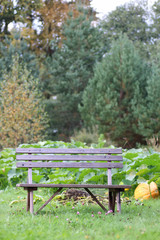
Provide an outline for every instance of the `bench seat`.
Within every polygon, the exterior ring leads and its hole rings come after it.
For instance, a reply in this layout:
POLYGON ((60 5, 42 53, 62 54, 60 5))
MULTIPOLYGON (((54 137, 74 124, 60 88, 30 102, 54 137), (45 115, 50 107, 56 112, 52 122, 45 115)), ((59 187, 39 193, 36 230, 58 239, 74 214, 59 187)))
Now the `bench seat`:
POLYGON ((30 188, 39 188, 37 187, 44 188, 42 187, 47 188, 55 188, 59 187, 66 188, 96 188, 111 189, 115 190, 118 189, 120 191, 124 191, 124 190, 132 187, 129 185, 109 185, 95 184, 97 185, 93 184, 18 184, 15 186, 19 187, 30 188))

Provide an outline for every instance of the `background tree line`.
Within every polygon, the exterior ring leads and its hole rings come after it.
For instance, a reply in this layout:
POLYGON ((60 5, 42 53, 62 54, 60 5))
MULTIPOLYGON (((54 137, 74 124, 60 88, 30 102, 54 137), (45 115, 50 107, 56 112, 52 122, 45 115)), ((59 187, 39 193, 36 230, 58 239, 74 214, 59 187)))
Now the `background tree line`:
MULTIPOLYGON (((65 1, 61 0, 41 0, 29 1, 19 0, 15 2, 10 0, 0 4, 0 68, 1 94, 1 114, 4 120, 8 115, 4 112, 5 106, 4 95, 10 96, 9 91, 4 94, 5 86, 9 89, 7 84, 4 84, 7 72, 9 82, 12 77, 14 68, 18 70, 20 65, 20 74, 17 78, 17 82, 23 92, 21 83, 25 82, 22 72, 24 68, 24 74, 35 90, 35 79, 39 79, 36 89, 41 95, 41 103, 48 117, 41 120, 39 116, 43 112, 36 110, 32 120, 26 119, 27 124, 38 118, 42 123, 39 128, 43 134, 38 135, 40 140, 44 135, 44 130, 49 140, 68 140, 75 130, 80 130, 85 127, 90 131, 97 126, 99 132, 123 147, 135 147, 137 143, 146 144, 148 139, 153 138, 159 143, 160 125, 160 58, 159 54, 160 16, 160 0, 156 1, 150 10, 146 0, 133 2, 118 7, 113 11, 107 14, 103 20, 99 20, 96 16, 96 12, 91 7, 90 0, 65 1)), ((15 118, 8 117, 8 121, 13 124, 5 125, 6 121, 1 122, 1 135, 15 123, 15 118)), ((22 136, 17 144, 26 141, 22 136)), ((5 138, 10 138, 7 133, 5 138)), ((15 103, 11 100, 10 104, 15 103)), ((2 140, 0 144, 4 145, 2 140)))

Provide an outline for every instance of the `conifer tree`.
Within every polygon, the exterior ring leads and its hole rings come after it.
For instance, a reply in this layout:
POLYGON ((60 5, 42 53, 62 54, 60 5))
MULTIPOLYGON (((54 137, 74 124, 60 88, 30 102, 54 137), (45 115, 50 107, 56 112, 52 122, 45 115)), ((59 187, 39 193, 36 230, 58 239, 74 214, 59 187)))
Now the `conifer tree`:
POLYGON ((100 132, 104 133, 106 137, 109 136, 113 140, 123 147, 132 147, 136 146, 136 143, 145 143, 143 135, 138 130, 138 117, 134 114, 135 104, 137 104, 136 99, 140 102, 145 98, 147 93, 145 89, 147 80, 147 76, 149 72, 147 65, 139 56, 132 43, 126 36, 121 36, 119 40, 115 41, 112 46, 111 50, 105 57, 102 62, 97 65, 94 73, 94 77, 90 79, 88 85, 83 94, 83 103, 80 109, 82 117, 87 125, 98 125, 100 132))
POLYGON ((152 139, 156 145, 160 145, 160 79, 160 73, 159 66, 160 62, 159 60, 159 64, 153 64, 152 67, 152 73, 150 77, 148 79, 146 87, 147 95, 145 99, 143 99, 143 104, 140 104, 139 100, 138 102, 137 100, 136 107, 134 110, 137 115, 138 119, 138 127, 139 131, 147 140, 151 140, 152 139))
MULTIPOLYGON (((50 121, 52 121, 51 125, 57 129, 59 134, 63 134, 67 136, 71 135, 75 128, 81 128, 82 122, 78 109, 78 104, 81 103, 82 94, 87 84, 89 79, 93 76, 93 68, 95 63, 100 60, 103 54, 103 46, 102 42, 103 36, 102 32, 97 28, 92 25, 93 18, 88 18, 88 14, 81 8, 81 14, 75 18, 71 13, 69 18, 63 28, 63 33, 64 39, 61 48, 55 50, 55 52, 52 57, 47 59, 47 65, 48 83, 47 81, 47 77, 44 77, 44 89, 47 96, 48 94, 48 112, 51 113, 51 104, 52 106, 52 112, 54 112, 54 118, 50 121), (51 99, 53 95, 57 97, 56 101, 51 99)), ((53 43, 53 49, 54 47, 54 41, 53 43)))

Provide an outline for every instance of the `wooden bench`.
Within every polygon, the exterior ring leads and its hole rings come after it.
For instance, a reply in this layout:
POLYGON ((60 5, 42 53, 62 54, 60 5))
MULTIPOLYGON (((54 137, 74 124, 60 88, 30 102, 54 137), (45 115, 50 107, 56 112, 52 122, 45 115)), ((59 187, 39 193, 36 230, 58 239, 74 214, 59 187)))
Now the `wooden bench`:
POLYGON ((61 148, 17 148, 16 151, 17 154, 16 157, 17 162, 16 167, 19 168, 28 168, 28 183, 23 183, 15 185, 18 187, 24 187, 24 190, 27 190, 27 211, 33 212, 33 191, 43 187, 48 188, 59 188, 38 210, 35 214, 44 208, 63 188, 84 188, 91 196, 93 200, 97 202, 104 211, 108 211, 89 189, 94 188, 101 188, 109 190, 108 197, 109 195, 109 210, 115 211, 115 204, 117 201, 117 211, 121 213, 121 205, 120 192, 122 192, 127 188, 131 188, 131 186, 125 185, 112 185, 112 179, 111 168, 123 168, 123 159, 121 155, 123 150, 119 149, 85 149, 75 148, 71 149, 61 148), (108 184, 45 184, 36 184, 32 182, 32 168, 108 168, 108 184))

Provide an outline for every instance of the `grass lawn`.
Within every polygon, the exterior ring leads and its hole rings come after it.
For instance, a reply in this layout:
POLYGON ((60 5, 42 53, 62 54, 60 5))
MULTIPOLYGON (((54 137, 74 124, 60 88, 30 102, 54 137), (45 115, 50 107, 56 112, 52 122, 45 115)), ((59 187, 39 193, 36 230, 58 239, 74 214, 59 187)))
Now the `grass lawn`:
MULTIPOLYGON (((65 239, 70 240, 79 240, 83 239, 96 240, 101 240, 108 239, 106 240, 122 239, 126 240, 139 239, 149 240, 160 239, 160 199, 144 201, 143 204, 138 205, 136 201, 132 199, 130 203, 124 202, 122 204, 122 214, 111 214, 105 215, 98 205, 88 204, 90 205, 79 203, 73 207, 73 205, 68 203, 67 205, 58 204, 53 201, 50 205, 46 206, 37 216, 32 215, 26 212, 26 202, 22 199, 26 196, 26 192, 21 189, 9 189, 0 192, 0 240, 20 240, 27 239, 40 240, 44 239, 51 240, 49 239, 61 240, 65 239)), ((36 192, 37 196, 39 194, 47 200, 48 194, 44 189, 36 192)), ((36 209, 43 204, 38 202, 34 205, 36 209)))

